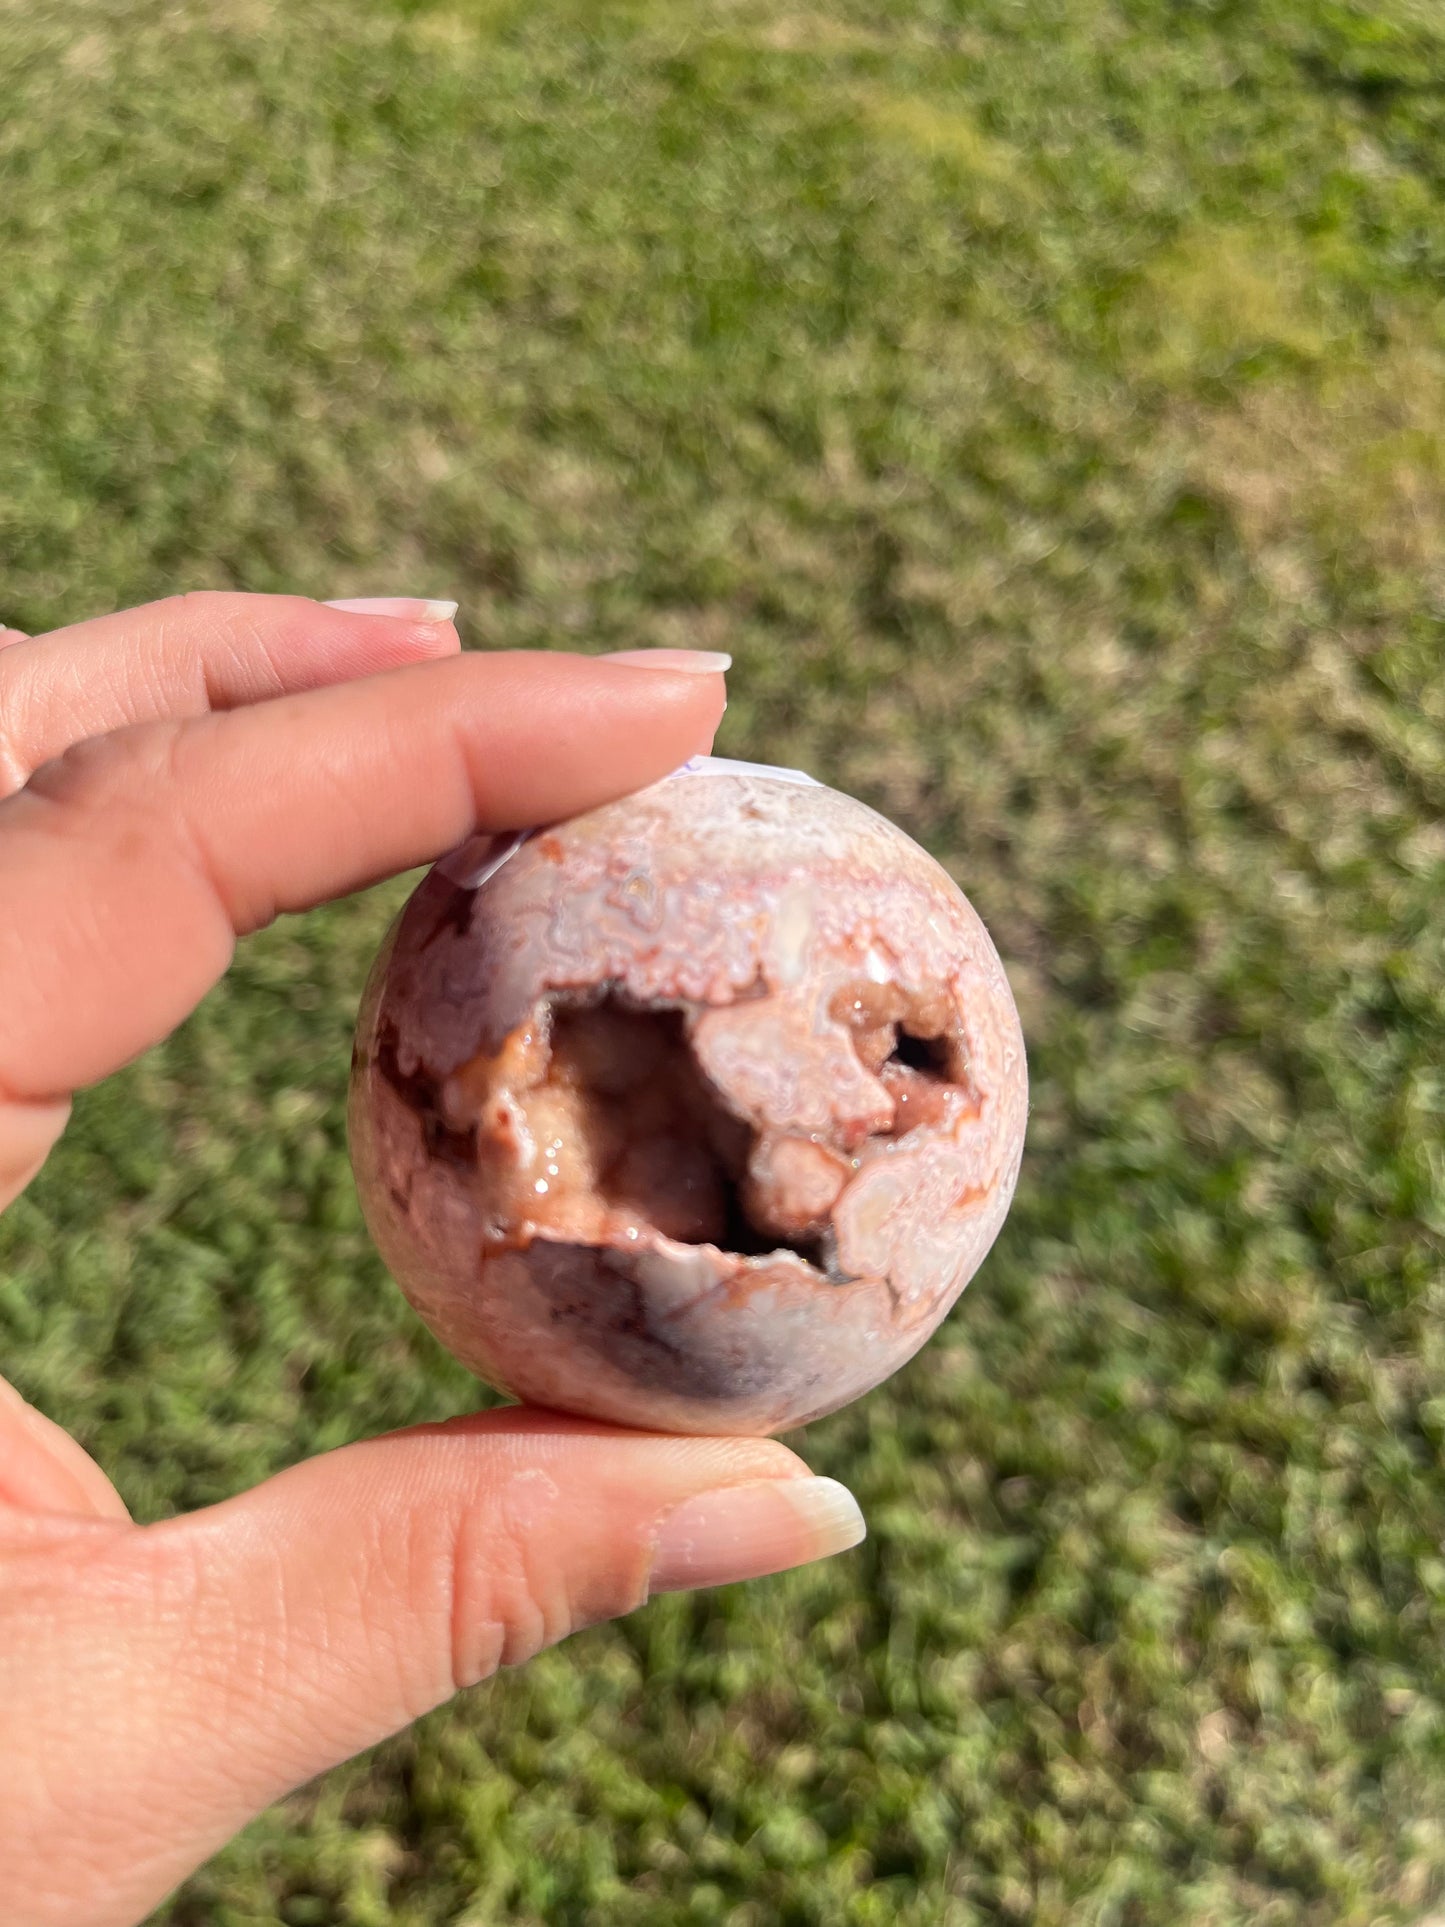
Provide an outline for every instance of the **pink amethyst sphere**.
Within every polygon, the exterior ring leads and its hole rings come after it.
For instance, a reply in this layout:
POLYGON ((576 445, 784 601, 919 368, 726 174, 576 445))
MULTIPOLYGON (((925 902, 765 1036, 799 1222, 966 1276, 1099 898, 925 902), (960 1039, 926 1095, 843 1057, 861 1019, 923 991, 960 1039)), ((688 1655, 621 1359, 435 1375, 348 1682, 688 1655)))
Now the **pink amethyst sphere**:
POLYGON ((433 870, 410 899, 379 953, 360 1011, 350 1102, 351 1151, 366 1219, 383 1257, 427 1326, 478 1377, 524 1401, 612 1422, 674 1432, 772 1434, 846 1405, 899 1369, 933 1333, 987 1253, 1005 1219, 1019 1171, 1028 1103, 1024 1043, 1003 968, 982 922, 944 869, 894 825, 854 799, 786 773, 707 764, 524 840, 477 886, 465 853, 433 870))

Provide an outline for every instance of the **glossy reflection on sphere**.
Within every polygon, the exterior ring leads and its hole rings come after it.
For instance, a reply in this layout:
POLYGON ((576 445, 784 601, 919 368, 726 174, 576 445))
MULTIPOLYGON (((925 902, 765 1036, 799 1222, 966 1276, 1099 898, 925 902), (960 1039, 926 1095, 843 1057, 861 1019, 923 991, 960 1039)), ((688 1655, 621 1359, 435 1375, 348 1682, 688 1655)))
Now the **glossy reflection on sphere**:
POLYGON ((478 888, 462 887, 455 862, 434 869, 410 900, 379 954, 362 1004, 351 1093, 352 1155, 367 1221, 385 1260, 429 1328, 479 1377, 525 1401, 653 1430, 763 1434, 785 1430, 844 1405, 889 1376, 926 1341, 982 1261, 1005 1218, 1019 1171, 1028 1097, 1023 1041, 1002 966, 980 920, 943 868, 892 824, 846 795, 765 774, 705 768, 531 837, 478 888))

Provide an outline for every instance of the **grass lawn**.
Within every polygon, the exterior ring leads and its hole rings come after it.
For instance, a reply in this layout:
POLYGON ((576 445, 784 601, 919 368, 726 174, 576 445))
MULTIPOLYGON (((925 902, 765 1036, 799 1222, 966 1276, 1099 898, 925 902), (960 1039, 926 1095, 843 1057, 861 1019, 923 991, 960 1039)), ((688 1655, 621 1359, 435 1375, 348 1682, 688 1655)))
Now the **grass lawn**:
MULTIPOLYGON (((1228 1927, 1421 1921, 1445 1886, 1445 322, 1445 16, 1436 0, 533 0, 212 0, 0 0, 0 620, 35 629, 186 586, 457 595, 475 647, 698 641, 736 654, 723 751, 799 764, 891 812, 949 864, 996 933, 1029 1033, 1036 1102, 1022 1187, 1003 1239, 936 1344, 886 1389, 794 1442, 863 1499, 870 1543, 817 1572, 654 1605, 482 1689, 268 1814, 157 1916, 172 1927, 985 1927, 1228 1927)), ((0 1368, 97 1453, 141 1518, 211 1501, 307 1453, 483 1397, 416 1324, 367 1245, 347 1171, 342 1102, 355 997, 405 880, 249 942, 228 981, 168 1046, 82 1101, 60 1155, 0 1228, 0 1368)))

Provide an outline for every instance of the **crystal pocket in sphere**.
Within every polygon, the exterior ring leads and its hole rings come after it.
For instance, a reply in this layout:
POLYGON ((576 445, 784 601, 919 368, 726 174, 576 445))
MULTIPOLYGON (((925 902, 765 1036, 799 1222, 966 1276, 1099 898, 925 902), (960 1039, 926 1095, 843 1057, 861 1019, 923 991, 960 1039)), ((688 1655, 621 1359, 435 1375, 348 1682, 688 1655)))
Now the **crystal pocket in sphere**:
POLYGON ((1028 1101, 1023 1038, 1000 960, 979 918, 942 867, 884 817, 829 788, 714 768, 674 779, 529 838, 476 889, 434 869, 403 910, 374 965, 359 1019, 350 1104, 352 1157, 368 1227, 405 1294, 442 1343, 482 1379, 527 1402, 650 1430, 774 1434, 841 1407, 888 1377, 924 1344, 984 1258, 1004 1221, 1018 1176, 1028 1101))

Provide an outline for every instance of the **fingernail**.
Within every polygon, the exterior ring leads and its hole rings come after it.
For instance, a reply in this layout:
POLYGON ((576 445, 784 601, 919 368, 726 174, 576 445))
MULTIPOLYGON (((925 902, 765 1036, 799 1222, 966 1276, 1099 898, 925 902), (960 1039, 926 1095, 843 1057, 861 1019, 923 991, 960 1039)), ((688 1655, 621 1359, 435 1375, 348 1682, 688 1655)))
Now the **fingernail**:
POLYGON ((765 1481, 718 1489, 695 1496, 665 1516, 658 1527, 649 1594, 727 1584, 787 1570, 854 1547, 866 1537, 866 1526, 855 1498, 843 1485, 824 1477, 765 1481))
POLYGON ((732 665, 732 655, 715 651, 664 647, 609 652, 598 659, 616 663, 701 674, 724 674, 732 665))
POLYGON ((439 623, 449 621, 456 615, 459 605, 456 601, 403 597, 399 598, 356 598, 327 601, 325 606, 344 612, 391 617, 397 619, 439 623))

